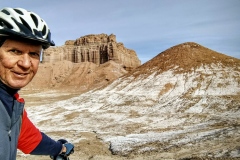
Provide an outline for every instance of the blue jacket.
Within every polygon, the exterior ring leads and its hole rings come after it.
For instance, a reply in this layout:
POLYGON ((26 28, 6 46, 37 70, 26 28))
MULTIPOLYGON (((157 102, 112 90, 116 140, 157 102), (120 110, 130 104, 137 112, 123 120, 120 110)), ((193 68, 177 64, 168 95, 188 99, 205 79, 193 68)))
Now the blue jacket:
POLYGON ((24 100, 20 98, 16 90, 10 88, 5 85, 0 81, 0 160, 15 160, 16 158, 17 148, 28 154, 41 155, 51 155, 56 156, 61 152, 62 146, 61 142, 56 142, 46 135, 38 130, 29 119, 27 116, 27 112, 24 109, 24 100))
POLYGON ((19 135, 20 131, 21 121, 21 116, 23 112, 23 107, 24 105, 15 101, 14 100, 14 105, 11 119, 1 101, 0 102, 0 146, 0 159, 3 160, 12 160, 16 159, 17 146, 18 142, 19 135))

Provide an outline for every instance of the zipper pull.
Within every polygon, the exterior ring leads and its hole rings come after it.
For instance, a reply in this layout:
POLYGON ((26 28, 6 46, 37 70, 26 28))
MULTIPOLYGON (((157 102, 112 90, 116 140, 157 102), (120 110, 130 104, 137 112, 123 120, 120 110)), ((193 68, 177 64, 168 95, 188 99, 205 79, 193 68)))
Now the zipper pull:
POLYGON ((8 131, 9 141, 11 141, 11 130, 8 131))

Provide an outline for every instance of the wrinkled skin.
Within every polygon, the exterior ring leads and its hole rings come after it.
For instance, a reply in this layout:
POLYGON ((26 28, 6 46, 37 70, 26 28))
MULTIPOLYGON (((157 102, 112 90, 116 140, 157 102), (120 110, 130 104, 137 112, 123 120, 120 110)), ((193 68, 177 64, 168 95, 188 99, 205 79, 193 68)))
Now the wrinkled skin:
POLYGON ((5 84, 11 88, 15 89, 19 89, 22 88, 28 84, 33 78, 37 72, 39 63, 40 61, 40 56, 42 48, 43 47, 39 44, 32 43, 28 41, 23 41, 11 39, 7 39, 0 48, 0 80, 5 84))

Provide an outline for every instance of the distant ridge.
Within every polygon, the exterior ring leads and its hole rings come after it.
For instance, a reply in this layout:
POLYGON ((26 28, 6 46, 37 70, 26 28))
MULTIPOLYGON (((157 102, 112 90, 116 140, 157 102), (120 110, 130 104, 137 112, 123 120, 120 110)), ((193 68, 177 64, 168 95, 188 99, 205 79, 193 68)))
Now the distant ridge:
POLYGON ((187 42, 172 47, 160 53, 155 57, 147 62, 136 69, 135 68, 134 73, 128 73, 130 74, 134 74, 132 75, 137 76, 143 73, 144 74, 148 73, 150 74, 155 71, 157 71, 160 73, 175 68, 175 72, 181 71, 186 72, 192 71, 194 69, 203 65, 209 65, 213 63, 217 65, 221 65, 235 68, 239 70, 240 62, 240 60, 236 58, 225 55, 207 48, 198 44, 194 42, 187 42))

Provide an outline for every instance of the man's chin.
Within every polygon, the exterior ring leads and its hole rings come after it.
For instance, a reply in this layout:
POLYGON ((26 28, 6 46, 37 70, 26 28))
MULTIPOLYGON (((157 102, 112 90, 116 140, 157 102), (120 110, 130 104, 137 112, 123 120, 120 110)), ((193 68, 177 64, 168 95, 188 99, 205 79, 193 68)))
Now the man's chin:
POLYGON ((20 89, 26 86, 29 82, 24 82, 18 83, 20 82, 16 83, 10 83, 8 86, 13 89, 20 89))

